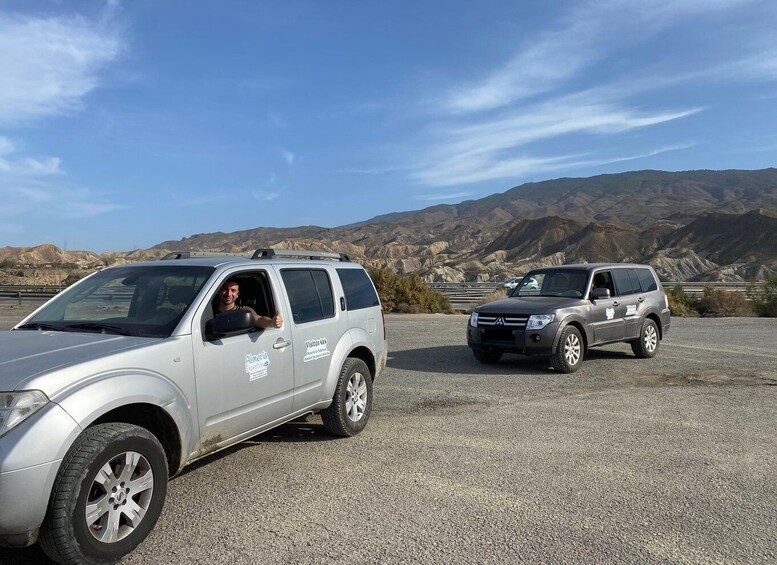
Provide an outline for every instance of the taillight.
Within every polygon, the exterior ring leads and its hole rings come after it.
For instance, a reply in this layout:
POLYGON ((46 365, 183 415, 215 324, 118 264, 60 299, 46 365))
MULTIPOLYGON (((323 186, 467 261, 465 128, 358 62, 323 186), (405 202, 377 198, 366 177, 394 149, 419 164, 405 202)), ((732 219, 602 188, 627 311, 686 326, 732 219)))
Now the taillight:
POLYGON ((384 311, 382 307, 381 308, 381 315, 382 319, 383 331, 384 341, 386 338, 385 319, 384 311))

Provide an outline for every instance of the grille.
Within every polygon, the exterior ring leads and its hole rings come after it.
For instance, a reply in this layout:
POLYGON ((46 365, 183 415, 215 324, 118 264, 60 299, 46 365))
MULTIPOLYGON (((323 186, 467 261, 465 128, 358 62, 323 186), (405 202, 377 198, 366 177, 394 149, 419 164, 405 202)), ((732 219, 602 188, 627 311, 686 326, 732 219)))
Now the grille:
POLYGON ((498 328, 525 329, 529 315, 515 314, 504 315, 492 314, 479 314, 478 319, 478 327, 487 328, 498 328))

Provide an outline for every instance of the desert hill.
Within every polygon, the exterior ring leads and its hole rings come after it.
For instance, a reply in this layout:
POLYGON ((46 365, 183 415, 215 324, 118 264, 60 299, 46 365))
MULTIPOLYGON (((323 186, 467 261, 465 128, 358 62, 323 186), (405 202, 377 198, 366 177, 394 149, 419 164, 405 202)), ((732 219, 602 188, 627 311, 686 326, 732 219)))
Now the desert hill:
POLYGON ((641 171, 584 178, 566 178, 521 185, 500 193, 454 205, 439 205, 416 211, 387 214, 358 223, 332 228, 305 226, 293 228, 258 227, 250 230, 198 234, 129 253, 64 252, 51 245, 28 248, 1 248, 0 257, 6 276, 16 268, 39 269, 43 265, 68 264, 83 270, 114 263, 158 258, 172 250, 250 251, 260 247, 294 247, 343 252, 368 266, 386 268, 402 273, 417 272, 430 281, 501 280, 536 266, 575 262, 618 261, 650 262, 665 280, 744 280, 776 276, 777 264, 777 168, 754 171, 693 171, 679 172, 641 171))

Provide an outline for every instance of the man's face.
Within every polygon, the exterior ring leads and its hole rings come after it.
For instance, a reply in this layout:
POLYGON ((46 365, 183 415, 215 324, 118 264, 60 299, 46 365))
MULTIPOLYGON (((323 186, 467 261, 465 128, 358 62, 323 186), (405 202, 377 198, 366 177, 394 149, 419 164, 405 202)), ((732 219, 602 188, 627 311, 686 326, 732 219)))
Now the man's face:
POLYGON ((239 284, 232 282, 234 283, 225 283, 222 287, 220 291, 220 298, 221 304, 227 306, 233 304, 239 295, 239 284))

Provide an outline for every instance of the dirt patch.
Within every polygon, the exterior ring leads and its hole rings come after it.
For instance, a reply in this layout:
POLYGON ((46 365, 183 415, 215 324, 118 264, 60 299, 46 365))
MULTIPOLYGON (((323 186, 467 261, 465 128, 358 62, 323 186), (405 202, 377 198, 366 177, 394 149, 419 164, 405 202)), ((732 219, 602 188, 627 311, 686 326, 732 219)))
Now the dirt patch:
POLYGON ((452 411, 458 409, 476 406, 488 406, 489 402, 483 400, 472 398, 441 398, 431 398, 423 399, 417 402, 410 407, 410 412, 446 411, 452 411))
POLYGON ((674 386, 777 386, 777 377, 754 373, 734 375, 715 373, 690 373, 681 375, 663 375, 659 376, 642 378, 635 380, 634 385, 641 387, 674 386))

